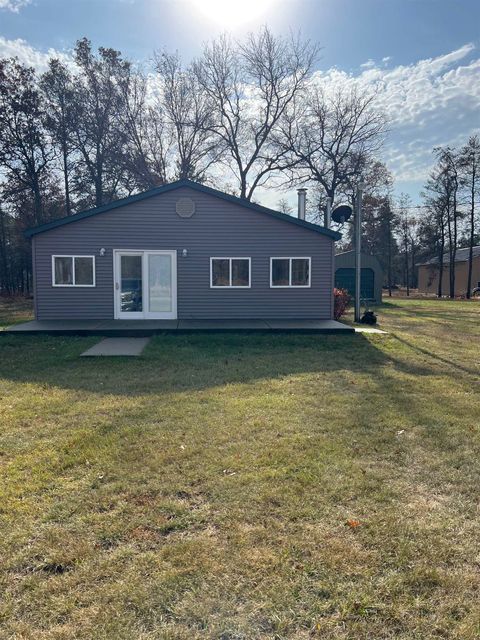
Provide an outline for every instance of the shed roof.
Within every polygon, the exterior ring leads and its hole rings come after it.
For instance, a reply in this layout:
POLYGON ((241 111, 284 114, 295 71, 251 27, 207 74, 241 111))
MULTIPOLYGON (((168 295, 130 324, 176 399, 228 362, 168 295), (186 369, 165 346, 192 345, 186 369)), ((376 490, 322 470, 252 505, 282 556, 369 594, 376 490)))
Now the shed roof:
MULTIPOLYGON (((355 262, 355 250, 349 250, 335 254, 335 262, 336 268, 354 266, 355 262)), ((383 269, 377 257, 365 252, 361 252, 361 258, 362 266, 367 268, 373 268, 379 271, 379 272, 383 272, 383 269)))
MULTIPOLYGON (((469 259, 469 253, 470 249, 468 247, 466 248, 457 249, 455 258, 455 262, 467 262, 469 259)), ((438 255, 424 262, 416 264, 419 266, 436 266, 439 262, 438 255)), ((480 257, 480 245, 478 245, 473 247, 473 258, 480 257)), ((443 264, 450 264, 450 256, 448 251, 443 254, 443 264)))
POLYGON ((114 201, 103 206, 83 211, 76 214, 54 220, 50 222, 28 229, 24 232, 26 237, 30 237, 70 223, 103 213, 133 203, 183 187, 187 187, 247 208, 302 227, 337 240, 341 238, 341 234, 332 230, 259 205, 190 180, 179 180, 174 182, 134 195, 114 201))

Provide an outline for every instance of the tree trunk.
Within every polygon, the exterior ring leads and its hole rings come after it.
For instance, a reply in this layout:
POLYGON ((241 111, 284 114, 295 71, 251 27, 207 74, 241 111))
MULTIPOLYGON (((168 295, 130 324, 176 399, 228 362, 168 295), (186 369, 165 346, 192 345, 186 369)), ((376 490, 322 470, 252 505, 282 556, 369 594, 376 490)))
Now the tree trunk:
POLYGON ((412 243, 411 252, 411 287, 415 289, 417 288, 418 284, 416 279, 415 262, 415 247, 414 243, 412 243))
POLYGON ((241 176, 240 185, 240 198, 245 199, 250 199, 248 198, 247 197, 247 185, 246 176, 242 174, 241 176))
MULTIPOLYGON (((454 299, 454 272, 453 249, 454 241, 453 234, 451 214, 451 207, 449 203, 447 213, 447 215, 448 242, 449 242, 448 248, 449 260, 449 297, 454 299)), ((443 263, 443 257, 442 260, 443 263)))
POLYGON ((403 222, 404 227, 403 232, 404 258, 404 284, 406 287, 406 293, 408 297, 410 294, 410 284, 409 261, 409 248, 408 225, 408 219, 403 222))
POLYGON ((437 297, 441 299, 443 292, 443 274, 444 258, 443 260, 445 243, 444 231, 442 229, 442 234, 440 247, 439 258, 439 267, 438 286, 437 297))
POLYGON ((408 253, 407 250, 405 255, 406 257, 405 263, 406 277, 406 291, 408 297, 410 295, 409 270, 409 260, 408 253))
POLYGON ((102 178, 101 174, 97 174, 95 181, 95 203, 96 207, 98 207, 102 206, 103 202, 103 191, 102 178))
POLYGON ((100 149, 98 144, 96 149, 95 170, 95 201, 96 207, 102 206, 103 202, 103 162, 100 153, 100 149))
POLYGON ((388 285, 388 289, 389 297, 392 297, 392 293, 391 268, 391 247, 390 228, 390 224, 388 228, 388 233, 389 237, 388 240, 388 262, 387 269, 388 285))
POLYGON ((475 220, 475 171, 472 177, 471 190, 471 198, 470 221, 469 257, 468 266, 467 291, 466 294, 467 299, 471 299, 472 283, 473 253, 473 249, 475 236, 474 230, 475 220))
POLYGON ((36 178, 33 185, 34 205, 34 212, 35 224, 38 225, 42 224, 44 222, 43 217, 43 205, 41 191, 39 183, 37 178, 36 178))
POLYGON ((450 298, 455 298, 456 263, 457 239, 458 234, 457 229, 457 194, 456 192, 457 188, 455 185, 454 189, 453 200, 453 245, 451 248, 450 285, 450 298))
POLYGON ((0 285, 0 293, 5 293, 9 294, 13 293, 11 279, 10 281, 9 267, 7 255, 7 240, 5 224, 5 215, 2 209, 0 207, 0 244, 1 266, 1 270, 0 274, 1 278, 0 285))
POLYGON ((71 215, 71 204, 69 183, 68 168, 68 155, 67 148, 65 144, 62 145, 63 167, 64 186, 65 194, 65 202, 66 212, 68 216, 71 215))

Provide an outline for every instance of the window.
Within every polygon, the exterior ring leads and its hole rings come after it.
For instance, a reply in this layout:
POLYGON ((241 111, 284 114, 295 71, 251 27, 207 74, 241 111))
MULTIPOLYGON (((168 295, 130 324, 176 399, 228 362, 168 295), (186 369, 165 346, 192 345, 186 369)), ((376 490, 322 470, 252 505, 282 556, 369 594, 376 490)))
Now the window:
POLYGON ((272 288, 279 287, 310 287, 310 275, 311 257, 275 257, 270 259, 270 285, 272 288))
POLYGON ((250 288, 250 270, 251 258, 240 258, 212 257, 210 260, 210 284, 211 288, 221 288, 225 287, 234 288, 250 288))
POLYGON ((52 258, 52 285, 61 287, 74 286, 82 286, 95 287, 95 261, 94 256, 54 256, 52 258))

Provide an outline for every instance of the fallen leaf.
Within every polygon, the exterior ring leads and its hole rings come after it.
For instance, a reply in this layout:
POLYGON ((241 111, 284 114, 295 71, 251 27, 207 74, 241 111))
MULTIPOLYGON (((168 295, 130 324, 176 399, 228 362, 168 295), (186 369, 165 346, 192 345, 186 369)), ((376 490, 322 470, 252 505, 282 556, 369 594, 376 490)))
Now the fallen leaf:
POLYGON ((353 519, 348 519, 345 524, 350 528, 353 529, 355 529, 361 525, 360 521, 353 519))

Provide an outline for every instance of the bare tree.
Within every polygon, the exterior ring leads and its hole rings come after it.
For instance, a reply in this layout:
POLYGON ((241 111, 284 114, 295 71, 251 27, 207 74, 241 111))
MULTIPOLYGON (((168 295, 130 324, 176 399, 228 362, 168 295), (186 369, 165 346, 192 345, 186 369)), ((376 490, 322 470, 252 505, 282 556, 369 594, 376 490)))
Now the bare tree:
POLYGON ((66 213, 70 216, 72 209, 70 179, 72 160, 72 154, 74 149, 73 138, 78 122, 78 111, 76 105, 75 94, 72 76, 69 70, 60 60, 54 58, 49 61, 48 71, 43 74, 40 80, 40 86, 45 107, 45 121, 46 127, 50 134, 54 145, 59 147, 64 187, 66 213))
POLYGON ((441 298, 443 295, 443 279, 444 273, 445 251, 447 244, 447 222, 449 214, 450 191, 449 182, 442 170, 437 165, 431 173, 422 193, 425 202, 425 206, 427 215, 420 225, 423 242, 427 252, 433 251, 437 255, 438 275, 437 297, 441 298))
POLYGON ((12 294, 15 289, 12 274, 12 269, 14 261, 14 257, 12 249, 11 233, 12 219, 0 205, 0 294, 12 294))
POLYGON ((256 188, 265 184, 274 172, 287 166, 292 160, 286 160, 285 149, 273 144, 276 130, 283 116, 303 91, 317 53, 317 48, 308 41, 304 42, 297 38, 284 39, 275 37, 266 26, 257 34, 251 34, 244 43, 235 44, 225 35, 205 47, 202 56, 193 66, 199 83, 206 95, 214 118, 209 130, 217 136, 226 153, 224 162, 238 179, 240 197, 250 200, 256 188))
POLYGON ((480 140, 477 134, 470 137, 467 144, 461 149, 459 157, 460 184, 462 189, 466 191, 469 211, 468 222, 469 259, 466 297, 470 299, 472 288, 473 248, 475 243, 476 231, 475 224, 477 201, 479 197, 480 187, 480 140))
POLYGON ((123 107, 119 113, 119 121, 125 143, 122 152, 122 163, 125 169, 125 185, 128 192, 148 189, 164 184, 168 181, 168 171, 170 143, 170 136, 161 110, 154 108, 148 86, 148 79, 138 70, 128 70, 122 77, 119 85, 122 97, 123 107))
POLYGON ((80 111, 78 125, 76 132, 76 142, 82 157, 86 175, 83 179, 83 191, 88 192, 87 186, 93 185, 93 198, 95 206, 100 206, 114 197, 122 178, 119 168, 118 158, 122 151, 125 139, 120 123, 119 115, 125 106, 120 88, 125 77, 130 71, 130 63, 122 59, 120 52, 107 48, 99 48, 98 57, 93 54, 90 41, 84 38, 77 42, 75 50, 75 60, 80 70, 76 77, 76 100, 80 111))
POLYGON ((450 147, 441 148, 440 146, 434 149, 438 165, 437 184, 442 196, 445 208, 447 226, 449 261, 449 298, 455 298, 456 255, 458 242, 458 219, 460 215, 457 209, 458 201, 459 180, 458 167, 458 160, 456 152, 450 147))
POLYGON ((413 207, 411 198, 408 194, 402 193, 399 197, 397 218, 398 222, 398 230, 403 262, 404 283, 406 287, 407 296, 410 296, 410 288, 415 286, 415 272, 416 242, 418 221, 412 211, 413 207))
POLYGON ((15 198, 25 191, 29 191, 33 199, 32 224, 41 224, 44 220, 44 205, 42 195, 42 182, 48 177, 48 168, 53 156, 43 127, 44 115, 41 98, 37 85, 34 69, 24 66, 15 59, 2 59, 0 63, 0 162, 5 178, 2 192, 7 201, 15 198))
POLYGON ((294 212, 292 207, 286 198, 282 198, 278 201, 277 206, 277 210, 283 213, 290 215, 294 212))
POLYGON ((163 111, 173 131, 173 137, 176 150, 176 177, 180 179, 187 178, 202 182, 210 166, 217 161, 220 149, 218 137, 213 134, 214 114, 211 109, 210 102, 199 83, 196 75, 191 67, 184 69, 178 53, 170 54, 164 52, 155 56, 156 68, 162 83, 159 108, 163 111))
POLYGON ((411 286, 414 288, 418 288, 418 271, 416 267, 417 254, 419 246, 419 219, 417 215, 411 215, 409 222, 409 230, 410 256, 411 260, 410 261, 411 286))
POLYGON ((281 135, 277 141, 292 161, 290 174, 292 182, 302 183, 313 182, 319 185, 324 193, 334 201, 338 192, 351 192, 377 151, 381 148, 386 130, 386 118, 375 106, 375 96, 371 94, 361 94, 357 88, 339 88, 331 95, 326 95, 324 89, 315 82, 310 84, 308 93, 303 101, 285 115, 282 120, 281 135))

